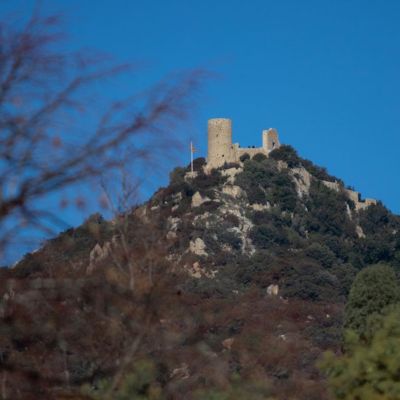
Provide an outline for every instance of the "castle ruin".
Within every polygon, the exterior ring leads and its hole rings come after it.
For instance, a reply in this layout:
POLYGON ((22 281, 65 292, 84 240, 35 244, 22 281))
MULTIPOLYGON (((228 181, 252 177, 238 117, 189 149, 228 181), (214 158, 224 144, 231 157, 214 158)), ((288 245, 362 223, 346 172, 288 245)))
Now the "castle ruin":
MULTIPOLYGON (((232 144, 232 120, 225 118, 214 118, 208 120, 208 148, 207 165, 206 169, 209 171, 214 168, 218 168, 230 163, 239 163, 242 155, 247 154, 252 158, 257 154, 261 153, 268 156, 271 151, 280 147, 279 137, 276 129, 270 128, 262 131, 262 147, 240 147, 239 143, 232 144)), ((371 198, 361 199, 360 193, 350 189, 346 189, 337 181, 332 182, 322 180, 321 182, 329 188, 338 192, 343 190, 349 199, 353 201, 356 210, 362 210, 372 205, 376 205, 377 201, 371 198)), ((303 174, 311 175, 302 167, 303 174)), ((310 181, 310 176, 307 180, 310 181)))
POLYGON ((208 120, 208 147, 207 168, 217 168, 222 166, 226 163, 235 163, 239 162, 242 155, 247 153, 251 157, 258 153, 264 153, 267 157, 269 153, 280 146, 277 130, 271 128, 262 132, 262 147, 252 147, 242 148, 238 143, 232 144, 232 120, 225 118, 214 118, 208 120))

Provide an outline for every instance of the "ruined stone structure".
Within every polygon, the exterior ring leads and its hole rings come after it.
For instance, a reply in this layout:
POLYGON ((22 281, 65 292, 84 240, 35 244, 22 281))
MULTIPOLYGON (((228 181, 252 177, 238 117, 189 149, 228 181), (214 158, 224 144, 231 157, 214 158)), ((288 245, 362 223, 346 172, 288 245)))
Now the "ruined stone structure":
MULTIPOLYGON (((223 167, 225 163, 238 163, 241 156, 247 153, 251 158, 256 154, 261 153, 268 156, 271 151, 280 147, 280 142, 276 129, 272 128, 262 131, 262 147, 252 147, 242 148, 238 143, 232 144, 232 120, 225 118, 214 118, 208 120, 208 153, 206 170, 210 171, 213 168, 223 167)), ((334 182, 321 180, 321 182, 329 188, 338 192, 344 190, 345 194, 353 201, 357 211, 365 209, 371 205, 377 204, 376 200, 371 198, 361 199, 360 193, 350 189, 346 189, 337 181, 334 182)), ((311 183, 312 175, 303 167, 298 168, 293 168, 291 173, 295 180, 299 196, 301 197, 308 192, 311 183)), ((229 168, 222 171, 222 175, 227 176, 229 183, 233 184, 235 176, 238 172, 236 168, 229 168)), ((202 199, 198 192, 193 198, 192 206, 199 206, 206 200, 202 199)), ((287 168, 287 164, 282 161, 278 161, 278 167, 282 168, 287 168)), ((260 207, 255 204, 254 207, 260 207)))
POLYGON ((239 162, 241 156, 246 153, 251 157, 258 153, 262 153, 267 156, 273 149, 278 148, 280 144, 277 131, 272 128, 263 131, 262 136, 262 147, 254 148, 255 147, 243 148, 237 143, 233 144, 232 141, 232 123, 230 119, 222 118, 216 118, 208 120, 208 147, 207 168, 216 168, 222 166, 226 163, 232 163, 239 162))
MULTIPOLYGON (((356 191, 349 189, 347 189, 343 188, 344 191, 348 198, 353 201, 356 210, 360 210, 365 209, 371 205, 376 205, 377 203, 378 202, 374 199, 370 198, 362 199, 360 193, 356 191)), ((338 181, 332 182, 322 180, 321 182, 326 186, 329 188, 338 192, 342 189, 342 188, 338 181)))

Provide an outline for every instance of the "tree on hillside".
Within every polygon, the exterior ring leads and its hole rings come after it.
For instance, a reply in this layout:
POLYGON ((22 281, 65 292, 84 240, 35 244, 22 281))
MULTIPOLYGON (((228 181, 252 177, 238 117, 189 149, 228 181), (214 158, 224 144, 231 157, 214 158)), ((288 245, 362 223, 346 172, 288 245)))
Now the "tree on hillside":
POLYGON ((345 319, 344 324, 345 328, 352 329, 361 335, 366 327, 367 318, 375 313, 380 314, 386 306, 399 302, 400 297, 400 288, 395 274, 392 268, 383 264, 368 267, 359 272, 355 279, 351 288, 348 301, 345 310, 345 319))
POLYGON ((348 332, 346 340, 347 354, 337 358, 332 353, 327 354, 322 364, 322 368, 327 374, 329 385, 336 399, 341 400, 396 400, 400 398, 400 310, 399 305, 391 308, 387 315, 376 317, 372 316, 368 319, 367 326, 372 325, 368 331, 372 333, 367 344, 359 339, 354 332, 348 332))
MULTIPOLYGON (((125 99, 111 100, 107 91, 107 82, 125 73, 134 73, 133 66, 116 64, 105 57, 81 52, 69 52, 64 49, 62 26, 57 16, 42 17, 36 14, 23 26, 10 22, 5 15, 0 23, 0 228, 3 233, 0 238, 1 247, 17 235, 21 227, 28 225, 45 230, 60 220, 39 203, 50 194, 59 194, 64 189, 80 183, 87 183, 94 178, 125 165, 138 174, 143 163, 155 162, 178 142, 171 132, 178 122, 186 117, 194 93, 203 75, 200 71, 194 71, 166 79, 141 93, 131 94, 125 99)), ((137 70, 132 78, 138 81, 137 70)))

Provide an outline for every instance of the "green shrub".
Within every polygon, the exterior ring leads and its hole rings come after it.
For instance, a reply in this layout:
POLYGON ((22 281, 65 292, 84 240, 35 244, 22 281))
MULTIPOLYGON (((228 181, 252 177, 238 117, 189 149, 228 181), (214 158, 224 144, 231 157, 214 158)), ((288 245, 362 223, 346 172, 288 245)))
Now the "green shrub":
POLYGON ((228 386, 222 389, 209 389, 197 391, 194 395, 194 400, 237 400, 241 399, 252 400, 273 400, 276 398, 272 395, 272 391, 269 383, 262 380, 256 381, 249 379, 241 379, 238 374, 228 386))
POLYGON ((170 185, 176 186, 174 185, 179 185, 184 181, 184 177, 187 171, 186 168, 181 167, 177 167, 171 171, 169 176, 170 180, 170 185))
POLYGON ((18 264, 16 268, 12 269, 15 275, 18 279, 21 279, 34 276, 36 273, 40 273, 44 268, 44 266, 35 256, 35 254, 27 253, 18 264))
POLYGON ((278 148, 273 150, 269 155, 269 157, 275 160, 279 160, 283 161, 287 163, 289 168, 292 168, 301 166, 301 159, 298 155, 296 151, 292 146, 287 145, 283 145, 278 148))
POLYGON ((252 160, 257 162, 261 162, 267 159, 267 156, 265 154, 261 153, 258 153, 253 156, 252 160))
POLYGON ((225 222, 231 227, 237 227, 240 225, 240 221, 238 217, 234 214, 230 213, 227 213, 225 216, 225 222))
POLYGON ((389 262, 393 258, 395 249, 391 242, 392 238, 391 235, 380 235, 376 234, 378 235, 369 236, 360 240, 359 243, 359 250, 363 256, 365 264, 373 264, 381 262, 389 262))
POLYGON ((254 283, 261 287, 265 287, 271 283, 271 275, 270 266, 272 262, 272 257, 270 253, 264 250, 258 250, 250 257, 246 257, 240 260, 235 268, 234 275, 237 282, 242 285, 247 285, 251 283, 254 283))
POLYGON ((359 272, 356 277, 351 288, 347 304, 346 303, 344 323, 345 328, 352 329, 360 334, 365 330, 367 317, 377 312, 379 315, 386 306, 399 302, 400 298, 400 288, 394 270, 387 265, 381 264, 368 267, 359 272))
POLYGON ((202 277, 201 279, 190 279, 185 282, 184 287, 185 291, 195 294, 200 295, 201 298, 210 299, 214 300, 218 298, 229 298, 230 296, 234 296, 233 291, 237 289, 237 285, 232 276, 227 274, 217 274, 217 276, 213 278, 202 277))
POLYGON ((287 163, 289 168, 293 168, 302 166, 311 174, 318 179, 333 182, 337 181, 342 184, 344 183, 339 179, 329 174, 326 169, 315 165, 310 161, 306 159, 301 158, 293 147, 288 145, 283 145, 278 148, 272 151, 269 156, 274 159, 283 161, 287 163))
POLYGON ((279 206, 282 210, 293 211, 297 203, 297 195, 294 183, 286 171, 278 171, 276 163, 260 153, 259 161, 255 160, 257 155, 251 160, 244 161, 244 168, 242 172, 236 176, 235 184, 241 187, 246 193, 250 203, 253 204, 257 203, 262 204, 270 203, 279 206))
POLYGON ((234 249, 235 250, 240 250, 242 245, 242 241, 238 234, 234 232, 227 230, 225 230, 220 233, 218 237, 221 243, 224 244, 228 245, 234 249))
POLYGON ((332 182, 338 182, 343 185, 343 181, 331 175, 327 172, 326 168, 317 166, 314 164, 309 160, 305 159, 301 159, 301 163, 304 168, 317 179, 332 182))
POLYGON ((330 249, 325 246, 318 243, 312 243, 305 249, 305 253, 308 257, 312 258, 318 262, 321 266, 326 267, 332 267, 332 266, 336 259, 335 255, 330 249))
POLYGON ((287 173, 281 172, 273 177, 271 190, 269 198, 270 198, 272 204, 278 205, 284 211, 293 211, 296 206, 298 198, 294 183, 287 173))
POLYGON ((327 353, 320 366, 327 376, 329 385, 335 399, 340 400, 377 400, 382 399, 395 400, 400 398, 400 384, 399 380, 400 362, 400 309, 398 306, 388 311, 386 315, 369 319, 367 325, 372 324, 374 329, 369 329, 370 337, 367 342, 360 340, 354 332, 348 332, 345 337, 346 354, 337 357, 332 353, 327 353))
POLYGON ((282 276, 280 283, 282 291, 282 295, 286 297, 295 297, 312 301, 322 301, 337 302, 341 300, 341 292, 339 282, 335 275, 321 268, 317 263, 299 258, 297 260, 293 260, 289 265, 284 267, 281 272, 282 276))
POLYGON ((114 390, 110 391, 112 384, 112 380, 102 380, 98 385, 97 389, 87 385, 82 388, 82 392, 94 400, 128 400, 132 399, 143 400, 159 400, 164 399, 160 385, 157 381, 157 370, 155 365, 152 361, 146 360, 140 360, 135 362, 134 366, 120 379, 114 390))
POLYGON ((262 162, 258 162, 253 160, 245 160, 243 171, 236 176, 235 184, 241 187, 246 193, 250 203, 253 204, 255 203, 266 204, 268 200, 267 197, 267 189, 271 187, 272 183, 272 178, 277 172, 276 165, 270 160, 266 160, 262 162))
POLYGON ((337 258, 344 262, 348 261, 350 253, 355 250, 355 246, 352 243, 341 237, 326 234, 322 235, 318 233, 313 233, 315 234, 309 235, 310 239, 329 249, 337 258))
POLYGON ((231 162, 225 162, 222 168, 223 169, 237 168, 236 169, 240 168, 240 164, 239 163, 231 162))
POLYGON ((340 293, 347 297, 350 291, 353 282, 358 271, 352 264, 343 264, 339 265, 334 265, 330 270, 331 273, 336 276, 340 284, 340 293))
POLYGON ((240 156, 240 161, 243 162, 250 159, 250 155, 247 153, 245 153, 240 156))
POLYGON ((200 171, 195 178, 191 180, 191 184, 195 191, 199 191, 201 193, 205 193, 209 189, 213 189, 218 187, 224 183, 227 179, 227 177, 222 176, 221 172, 216 169, 212 169, 208 175, 200 171))
MULTIPOLYGON (((206 160, 204 157, 200 157, 193 160, 193 170, 196 171, 202 171, 203 166, 207 165, 206 164, 206 160)), ((188 170, 190 170, 190 164, 187 169, 188 170)))
POLYGON ((251 216, 251 220, 255 225, 270 224, 274 225, 278 229, 285 227, 290 227, 291 223, 290 215, 284 214, 278 210, 270 209, 271 210, 254 211, 251 216))
POLYGON ((382 229, 386 228, 392 223, 392 219, 389 212, 382 204, 378 203, 377 205, 372 205, 363 210, 359 212, 360 225, 366 234, 371 234, 380 233, 382 229))
POLYGON ((207 201, 202 204, 195 210, 195 214, 200 215, 205 214, 203 213, 208 212, 212 213, 220 207, 222 205, 218 202, 214 201, 210 200, 212 201, 207 201))
POLYGON ((274 245, 283 245, 288 243, 287 235, 285 233, 283 229, 279 229, 271 224, 262 224, 257 226, 253 227, 250 233, 250 237, 256 247, 260 249, 266 249, 274 245))
POLYGON ((313 180, 310 187, 309 196, 306 205, 309 212, 304 215, 306 229, 310 232, 316 232, 324 235, 327 234, 337 236, 346 236, 355 237, 355 232, 354 225, 347 215, 347 198, 345 194, 341 192, 337 192, 327 187, 321 183, 313 180))

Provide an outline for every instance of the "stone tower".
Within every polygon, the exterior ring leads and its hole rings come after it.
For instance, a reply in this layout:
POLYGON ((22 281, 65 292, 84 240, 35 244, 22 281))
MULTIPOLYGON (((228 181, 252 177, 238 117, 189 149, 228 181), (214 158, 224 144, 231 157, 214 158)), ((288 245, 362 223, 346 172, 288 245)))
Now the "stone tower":
POLYGON ((209 168, 218 167, 225 163, 234 162, 236 161, 236 153, 232 141, 232 123, 230 119, 222 118, 214 118, 208 120, 208 151, 207 164, 209 168))
POLYGON ((277 148, 281 146, 280 145, 278 134, 276 130, 277 129, 271 128, 263 131, 262 136, 263 147, 266 152, 268 153, 277 148))

